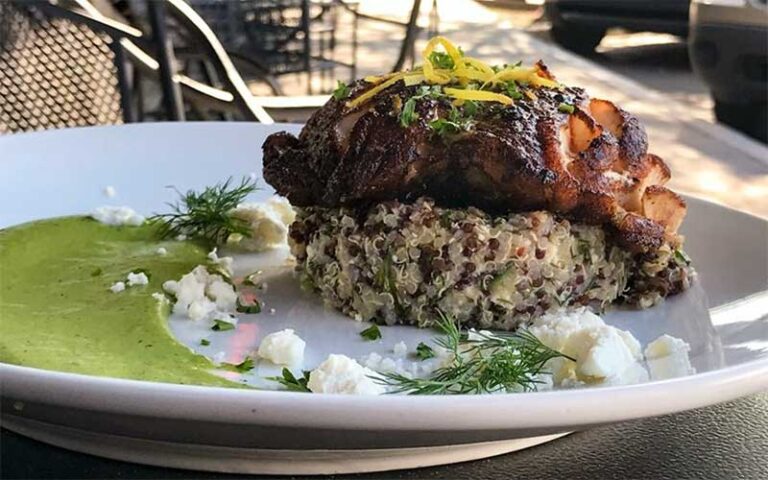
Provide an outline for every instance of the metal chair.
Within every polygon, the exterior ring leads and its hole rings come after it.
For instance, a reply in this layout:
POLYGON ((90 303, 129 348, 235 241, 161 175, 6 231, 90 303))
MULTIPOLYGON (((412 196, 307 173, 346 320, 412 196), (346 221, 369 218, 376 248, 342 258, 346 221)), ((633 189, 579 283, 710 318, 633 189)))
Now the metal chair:
POLYGON ((123 115, 114 54, 111 49, 108 36, 67 20, 46 15, 38 9, 22 7, 15 2, 2 1, 0 5, 0 122, 0 133, 50 128, 123 123, 123 115))
POLYGON ((143 79, 150 79, 160 86, 161 110, 158 119, 183 120, 190 111, 200 118, 220 118, 220 114, 269 123, 273 120, 256 102, 221 45, 202 19, 182 0, 151 1, 147 3, 152 34, 147 36, 140 30, 107 17, 86 0, 2 0, 0 7, 0 132, 140 121, 145 115, 143 79), (208 56, 218 74, 221 88, 175 72, 173 49, 167 34, 167 13, 184 26, 197 43, 197 48, 208 56))
MULTIPOLYGON (((353 16, 351 33, 353 46, 352 58, 348 63, 335 58, 340 4, 334 0, 188 0, 190 4, 206 21, 216 33, 232 58, 247 65, 255 63, 257 67, 266 67, 269 73, 275 76, 298 73, 307 73, 307 92, 312 94, 314 74, 319 73, 322 90, 332 90, 336 67, 347 67, 350 71, 350 81, 356 77, 357 17, 353 16)), ((346 7, 354 11, 357 3, 347 3, 346 7)))

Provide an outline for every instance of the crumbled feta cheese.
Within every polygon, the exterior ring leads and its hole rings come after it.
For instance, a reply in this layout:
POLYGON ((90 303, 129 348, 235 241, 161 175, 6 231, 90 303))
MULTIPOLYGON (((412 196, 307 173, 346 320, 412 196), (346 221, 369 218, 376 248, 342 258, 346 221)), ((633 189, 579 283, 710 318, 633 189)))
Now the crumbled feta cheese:
POLYGON ((408 351, 407 346, 404 341, 401 341, 396 344, 395 344, 393 348, 393 352, 396 357, 405 357, 408 351))
POLYGON ((250 236, 236 239, 232 239, 237 247, 250 251, 262 251, 284 243, 287 238, 288 227, 295 219, 295 212, 286 199, 278 196, 274 196, 265 202, 261 203, 242 203, 230 212, 230 216, 247 222, 250 229, 250 236))
POLYGON ((127 286, 133 286, 146 285, 150 282, 147 276, 144 272, 133 273, 135 272, 130 272, 127 277, 127 286))
POLYGON ((117 195, 116 190, 113 186, 109 185, 111 186, 106 186, 103 190, 104 195, 109 198, 113 198, 117 195))
POLYGON ((607 325, 602 327, 582 329, 572 335, 567 341, 566 354, 576 359, 576 374, 578 378, 597 378, 601 379, 618 377, 629 368, 642 359, 634 354, 640 349, 639 344, 634 337, 620 334, 618 329, 607 325))
POLYGON ((156 251, 157 254, 161 256, 164 256, 168 254, 167 249, 163 247, 159 247, 156 251))
POLYGON ((212 251, 208 253, 207 258, 213 263, 221 267, 223 271, 229 275, 233 274, 232 264, 233 265, 233 257, 218 257, 218 248, 214 247, 212 251))
POLYGON ((292 329, 287 329, 267 335, 261 342, 257 352, 260 357, 279 365, 297 366, 302 365, 306 343, 300 337, 296 335, 292 329))
POLYGON ((365 395, 379 395, 385 393, 385 387, 375 382, 371 377, 375 376, 375 372, 361 365, 356 361, 344 355, 330 354, 326 360, 310 373, 308 384, 308 388, 314 393, 348 394, 365 395))
POLYGON ((127 288, 126 287, 125 283, 121 281, 118 281, 111 286, 110 289, 113 293, 118 293, 123 291, 127 288))
POLYGON ((580 382, 608 382, 612 384, 628 383, 638 376, 632 369, 643 360, 639 342, 630 333, 605 324, 601 318, 587 309, 581 309, 576 311, 547 315, 535 320, 529 331, 547 346, 575 359, 576 363, 564 358, 557 358, 550 361, 547 367, 552 373, 555 386, 563 386, 580 382))
POLYGON ((183 234, 180 234, 175 237, 176 242, 177 241, 185 241, 187 238, 187 236, 183 234))
POLYGON ((152 297, 159 302, 163 303, 168 302, 168 298, 164 294, 157 292, 156 292, 152 294, 152 297))
POLYGON ((230 312, 236 308, 237 294, 233 286, 224 280, 221 275, 209 273, 204 265, 199 265, 190 272, 186 274, 178 281, 171 280, 163 283, 163 290, 175 296, 176 300, 173 309, 174 313, 186 316, 195 321, 201 321, 206 320, 212 322, 215 318, 224 319, 230 323, 236 324, 237 320, 230 312))
POLYGON ((690 345, 681 339, 665 334, 648 344, 645 350, 645 355, 652 380, 661 380, 694 374, 695 370, 690 363, 689 355, 690 345))
POLYGON ((139 214, 131 208, 127 207, 102 206, 95 209, 90 216, 96 220, 104 224, 117 226, 122 225, 138 226, 144 223, 145 217, 139 214))
POLYGON ((194 300, 188 304, 186 312, 188 317, 193 320, 198 321, 204 319, 216 310, 216 306, 215 303, 206 298, 200 298, 202 299, 194 300))
POLYGON ((271 315, 275 315, 276 311, 276 309, 274 308, 270 308, 269 310, 269 314, 271 315))

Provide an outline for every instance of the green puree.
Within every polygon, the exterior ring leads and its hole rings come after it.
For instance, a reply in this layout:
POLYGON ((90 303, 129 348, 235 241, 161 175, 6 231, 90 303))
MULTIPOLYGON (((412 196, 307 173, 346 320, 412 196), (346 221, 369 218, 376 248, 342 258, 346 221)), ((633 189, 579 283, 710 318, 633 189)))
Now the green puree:
POLYGON ((153 292, 160 292, 162 283, 170 279, 177 279, 205 260, 206 250, 190 242, 158 242, 153 226, 131 227, 107 226, 85 217, 69 217, 34 222, 0 231, 0 362, 68 372, 172 383, 234 387, 239 386, 209 372, 214 367, 209 360, 174 340, 167 326, 168 306, 151 297, 153 292), (108 288, 118 281, 125 281, 128 273, 142 269, 150 275, 150 283, 145 286, 133 286, 120 293, 112 293, 108 288), (167 249, 167 255, 161 256, 156 251, 161 245, 167 249))

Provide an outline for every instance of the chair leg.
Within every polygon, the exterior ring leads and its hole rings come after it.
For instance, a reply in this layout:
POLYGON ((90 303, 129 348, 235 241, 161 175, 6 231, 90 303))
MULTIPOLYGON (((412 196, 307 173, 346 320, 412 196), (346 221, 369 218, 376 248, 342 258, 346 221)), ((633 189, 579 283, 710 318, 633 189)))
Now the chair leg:
POLYGON ((130 65, 127 60, 123 46, 119 39, 115 39, 111 42, 110 46, 114 54, 114 59, 116 70, 122 114, 124 123, 133 123, 137 121, 133 102, 132 87, 128 76, 130 65))
POLYGON ((417 23, 421 4, 421 0, 414 0, 408 24, 407 25, 406 34, 402 44, 398 58, 392 71, 397 71, 402 70, 408 56, 412 54, 414 46, 419 30, 417 23))
POLYGON ((166 5, 164 1, 148 1, 147 5, 154 43, 156 47, 163 93, 163 102, 168 120, 181 121, 185 118, 179 85, 173 79, 173 53, 171 41, 167 34, 166 13, 166 5))

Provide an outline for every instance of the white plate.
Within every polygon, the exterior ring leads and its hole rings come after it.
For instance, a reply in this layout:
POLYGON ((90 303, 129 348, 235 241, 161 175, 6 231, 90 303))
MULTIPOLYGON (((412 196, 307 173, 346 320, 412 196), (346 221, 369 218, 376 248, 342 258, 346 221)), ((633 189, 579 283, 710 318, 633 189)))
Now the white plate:
MULTIPOLYGON (((175 385, 85 376, 0 364, 3 404, 3 426, 38 439, 77 450, 130 461, 187 468, 252 473, 334 473, 414 467, 467 460, 511 451, 550 440, 567 432, 596 425, 680 411, 728 400, 768 388, 768 221, 699 200, 689 198, 689 213, 683 227, 687 250, 700 273, 695 288, 655 308, 640 312, 610 312, 605 321, 629 330, 644 344, 664 332, 683 338, 692 345, 691 360, 699 373, 681 378, 635 385, 507 395, 427 397, 390 396, 366 397, 304 394, 175 385)), ((199 188, 229 177, 261 172, 261 144, 268 133, 297 126, 219 123, 213 124, 188 123, 92 128, 0 137, 0 228, 39 218, 86 212, 102 204, 126 204, 146 213, 159 210, 174 194, 163 187, 172 183, 182 188, 199 188), (114 200, 103 197, 102 188, 112 184, 119 194, 114 200)), ((323 309, 316 297, 299 292, 289 272, 274 269, 265 301, 277 314, 252 315, 242 321, 249 336, 229 331, 213 337, 216 341, 205 353, 226 350, 230 361, 257 345, 264 334, 292 325, 308 342, 308 367, 332 352, 357 356, 375 350, 386 354, 400 338, 412 347, 432 334, 409 327, 387 327, 382 343, 363 343, 356 333, 363 327, 333 311, 323 309)), ((171 327, 181 340, 195 346, 200 336, 174 321, 171 327)), ((285 251, 240 259, 268 266, 278 264, 285 251)), ((267 187, 257 197, 272 194, 267 187)))

